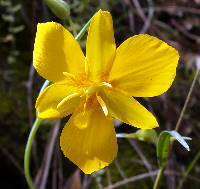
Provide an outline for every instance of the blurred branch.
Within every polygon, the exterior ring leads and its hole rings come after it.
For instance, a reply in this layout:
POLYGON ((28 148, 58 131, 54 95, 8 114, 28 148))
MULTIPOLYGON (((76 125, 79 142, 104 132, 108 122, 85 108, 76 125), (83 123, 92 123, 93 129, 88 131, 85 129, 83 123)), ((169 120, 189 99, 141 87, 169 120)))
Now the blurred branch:
POLYGON ((142 28, 139 33, 146 33, 148 30, 151 24, 152 18, 153 20, 154 12, 154 8, 153 1, 151 0, 147 0, 148 6, 147 10, 148 14, 148 16, 146 16, 144 10, 141 6, 138 0, 132 0, 133 3, 136 8, 136 12, 137 11, 139 16, 140 16, 144 23, 143 27, 142 28))
MULTIPOLYGON (((164 12, 162 11, 169 12, 175 12, 173 13, 178 14, 180 11, 183 12, 194 14, 200 15, 200 12, 199 8, 188 7, 178 6, 172 5, 174 6, 154 6, 154 11, 157 12, 164 12)), ((148 10, 148 8, 144 7, 146 8, 143 8, 146 13, 148 10)))
POLYGON ((56 140, 56 139, 58 135, 59 128, 61 121, 59 121, 61 120, 57 121, 51 132, 51 134, 50 134, 48 143, 47 148, 46 148, 43 162, 44 164, 44 168, 41 181, 39 189, 45 189, 46 187, 47 182, 50 168, 50 166, 53 154, 55 144, 56 140))
POLYGON ((195 156, 194 158, 189 165, 186 171, 186 173, 185 171, 183 177, 180 181, 178 187, 178 189, 181 189, 183 185, 189 174, 196 164, 200 158, 200 150, 195 156))
POLYGON ((17 169, 23 176, 24 174, 23 167, 21 167, 20 163, 16 160, 14 156, 5 148, 1 146, 0 145, 0 149, 3 155, 4 154, 10 161, 17 169))
POLYGON ((126 184, 134 182, 140 180, 151 177, 155 176, 158 172, 157 170, 155 171, 154 171, 147 173, 142 174, 132 177, 125 179, 121 181, 115 183, 111 186, 106 187, 103 189, 111 189, 112 186, 112 189, 117 188, 126 184))
POLYGON ((106 174, 108 185, 109 186, 112 188, 112 180, 111 175, 109 169, 110 168, 106 168, 106 174))
MULTIPOLYGON (((139 147, 136 141, 129 139, 128 140, 129 142, 134 149, 137 153, 139 157, 140 157, 144 164, 144 165, 149 172, 149 173, 152 172, 152 167, 148 160, 147 159, 142 151, 139 147)), ((153 177, 152 178, 153 180, 153 177)))
POLYGON ((198 43, 200 43, 200 36, 193 34, 189 32, 180 24, 176 21, 177 20, 172 19, 172 23, 176 28, 176 29, 187 37, 191 39, 192 40, 194 40, 198 43))
POLYGON ((180 124, 183 118, 184 114, 189 102, 190 98, 196 82, 199 74, 200 70, 199 68, 197 68, 194 78, 191 85, 185 101, 184 105, 182 109, 176 125, 175 130, 178 131, 180 126, 180 124))
POLYGON ((122 169, 118 161, 119 160, 115 160, 115 164, 117 168, 118 171, 123 179, 126 179, 127 178, 125 173, 122 169))

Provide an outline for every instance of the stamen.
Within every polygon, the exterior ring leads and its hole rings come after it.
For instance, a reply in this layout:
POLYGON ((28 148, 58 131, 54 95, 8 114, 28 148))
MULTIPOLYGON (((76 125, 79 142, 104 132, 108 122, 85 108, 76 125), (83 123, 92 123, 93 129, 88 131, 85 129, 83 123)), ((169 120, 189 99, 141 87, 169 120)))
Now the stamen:
POLYGON ((67 72, 63 72, 63 76, 64 75, 69 78, 73 80, 75 79, 75 76, 72 74, 67 72))
POLYGON ((66 102, 73 98, 80 96, 80 93, 73 93, 73 94, 66 96, 63 100, 62 98, 61 102, 59 102, 58 106, 57 104, 57 109, 58 109, 66 102))
POLYGON ((106 117, 107 115, 108 117, 108 110, 106 104, 100 96, 96 95, 97 99, 97 100, 99 103, 106 117))
POLYGON ((92 87, 88 87, 85 91, 85 95, 86 93, 89 97, 90 96, 95 93, 98 89, 98 87, 96 86, 90 86, 92 87))
POLYGON ((87 77, 88 75, 88 60, 89 59, 85 58, 85 71, 87 77))
POLYGON ((112 85, 111 84, 106 82, 102 82, 102 85, 107 87, 112 88, 112 85))

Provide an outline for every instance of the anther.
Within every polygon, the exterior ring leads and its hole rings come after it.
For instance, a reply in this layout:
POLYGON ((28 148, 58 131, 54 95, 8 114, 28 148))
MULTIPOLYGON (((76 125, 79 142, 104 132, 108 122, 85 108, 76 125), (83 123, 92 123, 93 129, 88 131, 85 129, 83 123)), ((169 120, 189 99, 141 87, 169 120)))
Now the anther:
POLYGON ((108 110, 106 104, 102 98, 100 96, 96 95, 97 99, 97 100, 99 103, 106 117, 107 115, 108 117, 108 110))
POLYGON ((73 80, 75 79, 75 76, 72 74, 67 72, 63 72, 63 75, 73 80))
POLYGON ((71 94, 67 96, 63 99, 62 98, 61 102, 59 102, 58 106, 57 104, 57 109, 58 109, 65 103, 73 98, 80 96, 80 93, 74 93, 72 94, 71 94))

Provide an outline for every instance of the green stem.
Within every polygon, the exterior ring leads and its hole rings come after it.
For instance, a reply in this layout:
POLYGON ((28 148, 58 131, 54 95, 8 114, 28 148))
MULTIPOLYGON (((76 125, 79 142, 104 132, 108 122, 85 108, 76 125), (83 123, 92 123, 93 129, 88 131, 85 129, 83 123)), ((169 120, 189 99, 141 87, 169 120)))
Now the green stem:
POLYGON ((88 28, 93 17, 83 26, 83 27, 80 32, 79 32, 75 38, 78 42, 83 36, 88 28))
MULTIPOLYGON (((180 124, 183 118, 184 114, 189 102, 190 98, 196 82, 198 77, 198 75, 200 71, 198 68, 197 68, 194 78, 191 85, 185 101, 184 105, 182 109, 178 120, 176 125, 175 129, 177 132, 180 126, 180 124)), ((159 184, 165 168, 165 166, 164 166, 160 167, 160 168, 156 178, 153 189, 157 189, 159 188, 159 184)), ((186 178, 189 173, 189 171, 187 174, 187 171, 185 176, 186 178)), ((181 188, 182 184, 181 182, 179 186, 180 186, 181 188)), ((200 157, 200 154, 199 155, 200 157)), ((196 164, 196 161, 195 162, 196 164)), ((183 181, 184 183, 184 180, 183 181)))
POLYGON ((35 189, 34 185, 31 179, 30 172, 30 161, 31 149, 33 141, 35 137, 37 131, 39 127, 42 120, 37 118, 34 123, 33 125, 30 133, 29 136, 26 146, 24 158, 24 169, 25 177, 29 186, 30 189, 35 189))
POLYGON ((187 96, 183 107, 181 111, 181 113, 178 120, 176 125, 175 129, 177 132, 180 126, 180 124, 183 118, 183 116, 188 105, 190 98, 196 82, 197 81, 198 75, 200 70, 197 68, 195 75, 190 88, 187 96))
POLYGON ((156 179, 154 183, 153 189, 158 189, 159 188, 159 184, 164 171, 164 166, 160 167, 160 168, 157 175, 156 179))
POLYGON ((183 184, 185 181, 187 177, 196 164, 200 158, 200 150, 196 155, 192 161, 189 165, 186 171, 183 176, 183 177, 179 183, 178 188, 179 189, 181 189, 183 185, 183 184))
POLYGON ((39 95, 50 83, 50 81, 46 80, 43 84, 40 90, 39 95))
MULTIPOLYGON (((24 158, 24 172, 26 180, 30 189, 37 189, 35 188, 30 175, 30 158, 32 145, 37 131, 39 127, 42 120, 38 118, 37 117, 33 125, 30 133, 28 139, 26 146, 24 158)), ((91 18, 84 26, 81 30, 77 35, 75 38, 76 40, 80 40, 83 36, 87 30, 91 21, 91 18)), ((46 80, 41 88, 40 93, 50 84, 50 81, 46 80)))

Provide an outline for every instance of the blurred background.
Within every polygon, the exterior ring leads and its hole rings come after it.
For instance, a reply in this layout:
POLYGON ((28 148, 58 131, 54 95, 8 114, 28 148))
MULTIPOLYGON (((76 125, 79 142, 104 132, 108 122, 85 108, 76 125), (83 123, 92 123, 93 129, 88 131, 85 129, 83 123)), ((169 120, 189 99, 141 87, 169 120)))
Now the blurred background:
MULTIPOLYGON (((35 115, 34 104, 39 91, 44 81, 35 71, 32 66, 32 54, 37 22, 55 21, 66 25, 70 31, 76 34, 98 9, 108 10, 112 13, 114 24, 116 42, 118 45, 127 38, 138 33, 148 33, 160 38, 176 48, 180 53, 181 57, 175 81, 169 91, 161 96, 147 99, 139 99, 145 106, 155 114, 161 126, 155 131, 170 130, 174 129, 185 101, 196 71, 200 53, 200 0, 93 0, 67 0, 71 10, 71 21, 64 23, 53 15, 46 5, 40 0, 0 0, 0 189, 27 189, 23 168, 23 159, 25 146, 35 115)), ((109 189, 113 188, 126 189, 151 189, 158 169, 155 146, 153 145, 131 139, 118 139, 119 151, 117 159, 107 168, 92 175, 85 175, 63 156, 59 146, 59 135, 66 120, 58 121, 43 121, 37 135, 37 139, 33 146, 31 165, 32 176, 38 189, 109 189)), ((183 184, 182 188, 200 189, 200 142, 200 105, 198 101, 200 97, 200 78, 198 77, 182 121, 179 130, 182 135, 193 138, 189 143, 191 150, 190 152, 185 151, 180 145, 174 144, 169 157, 169 163, 162 179, 160 188, 167 189, 176 189, 188 167, 192 165, 190 173, 183 184)), ((135 128, 125 125, 116 124, 116 132, 136 132, 135 128)), ((81 42, 82 47, 84 50, 85 35, 81 42)))

